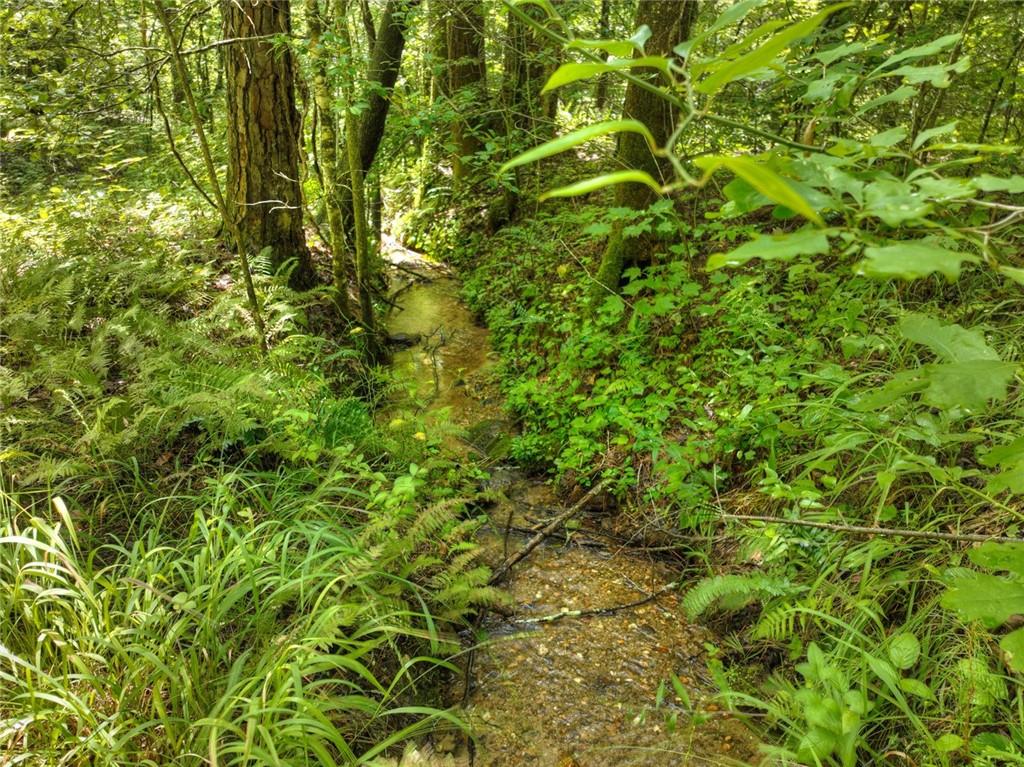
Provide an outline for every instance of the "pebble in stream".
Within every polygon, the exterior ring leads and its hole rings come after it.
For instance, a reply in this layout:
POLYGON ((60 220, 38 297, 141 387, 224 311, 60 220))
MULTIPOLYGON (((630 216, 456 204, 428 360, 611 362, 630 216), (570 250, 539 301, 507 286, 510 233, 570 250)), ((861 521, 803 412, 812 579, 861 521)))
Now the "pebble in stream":
MULTIPOLYGON (((515 567, 507 584, 516 610, 515 623, 492 617, 482 628, 487 632, 483 645, 476 652, 467 704, 460 714, 474 728, 474 748, 443 735, 431 743, 410 744, 404 757, 380 763, 405 767, 643 767, 744 764, 754 756, 754 740, 742 725, 715 708, 702 645, 710 636, 686 620, 676 595, 669 593, 648 604, 608 614, 535 623, 529 621, 567 610, 599 608, 633 602, 675 578, 666 567, 628 553, 581 547, 553 539, 515 567), (693 707, 710 718, 695 727, 668 684, 663 707, 654 711, 656 689, 674 673, 689 690, 693 707), (678 712, 678 727, 667 728, 667 712, 678 712)), ((388 324, 392 332, 428 335, 443 325, 452 339, 429 359, 414 349, 396 354, 397 370, 407 369, 420 392, 441 383, 430 409, 450 406, 453 419, 465 425, 503 417, 499 402, 482 402, 464 383, 487 364, 487 331, 475 325, 457 296, 457 284, 447 279, 413 287, 400 299, 405 309, 388 324)), ((492 519, 504 521, 525 507, 544 518, 560 507, 546 485, 521 479, 513 470, 505 479, 507 502, 494 509, 492 519)), ((502 560, 503 537, 492 533, 483 538, 492 564, 502 560)), ((463 700, 463 690, 454 689, 453 701, 463 700)), ((513 535, 510 547, 522 546, 523 540, 513 535)), ((517 517, 515 526, 529 525, 529 521, 517 517)))

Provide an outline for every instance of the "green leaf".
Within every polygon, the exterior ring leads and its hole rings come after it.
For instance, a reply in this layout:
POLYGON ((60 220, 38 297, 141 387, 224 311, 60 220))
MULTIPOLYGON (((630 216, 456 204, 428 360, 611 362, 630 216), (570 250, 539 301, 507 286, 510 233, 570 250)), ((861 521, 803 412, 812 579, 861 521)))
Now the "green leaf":
POLYGON ((933 748, 940 753, 949 753, 958 750, 964 746, 964 739, 958 735, 951 733, 946 733, 935 740, 933 744, 933 748))
POLYGON ((640 183, 646 185, 659 194, 663 193, 663 188, 655 179, 645 172, 637 170, 624 170, 610 173, 582 181, 544 193, 538 199, 542 201, 552 198, 556 198, 585 195, 608 186, 625 183, 640 183))
MULTIPOLYGON (((975 565, 992 570, 1009 572, 1024 578, 1024 543, 1002 543, 988 542, 968 551, 968 556, 975 565)), ((993 450, 986 457, 991 457, 993 450)))
POLYGON ((972 180, 973 185, 980 190, 986 192, 1004 191, 1013 194, 1020 194, 1024 193, 1024 176, 1016 175, 1006 178, 1002 178, 986 174, 982 174, 972 180))
POLYGON ((627 132, 636 133, 644 137, 652 149, 658 149, 655 140, 649 129, 642 122, 632 119, 618 119, 605 121, 583 127, 533 148, 506 162, 499 170, 499 174, 516 167, 535 162, 559 153, 594 139, 613 133, 627 132))
POLYGON ((999 577, 986 573, 969 572, 958 574, 950 579, 950 587, 942 598, 942 604, 946 607, 955 610, 963 617, 970 620, 980 620, 990 627, 999 626, 1015 614, 1024 613, 1024 584, 1021 580, 999 577))
POLYGON ((829 252, 829 241, 824 231, 806 227, 793 233, 767 236, 760 235, 727 253, 715 253, 709 257, 705 268, 709 271, 727 266, 738 266, 756 258, 768 261, 773 260, 789 260, 796 256, 807 255, 819 255, 829 252))
POLYGON ((901 320, 899 329, 902 335, 909 340, 927 347, 938 357, 947 362, 964 362, 974 360, 1000 360, 999 354, 986 342, 983 334, 977 330, 968 330, 957 324, 944 324, 932 317, 917 313, 909 313, 901 320))
POLYGON ((952 47, 960 38, 960 33, 954 33, 937 39, 927 43, 907 49, 890 57, 875 69, 873 74, 905 60, 930 56, 952 47))
POLYGON ((545 93, 565 85, 603 73, 632 68, 654 68, 668 74, 668 58, 661 56, 646 56, 638 58, 631 58, 611 59, 606 62, 576 62, 563 64, 553 73, 540 93, 545 93))
POLYGON ((976 263, 979 259, 973 255, 948 250, 922 240, 883 246, 865 247, 864 254, 866 258, 857 265, 858 273, 879 279, 897 278, 908 280, 920 279, 936 272, 945 276, 948 281, 954 282, 959 276, 963 262, 976 263))
POLYGON ((727 84, 766 66, 777 56, 794 43, 812 33, 833 13, 852 4, 840 3, 829 7, 809 18, 785 28, 748 53, 722 65, 717 65, 709 69, 710 74, 697 84, 695 90, 708 95, 714 94, 727 84))
POLYGON ((631 56, 636 47, 630 41, 624 40, 605 39, 597 40, 574 39, 568 43, 567 47, 572 49, 601 50, 608 52, 612 56, 622 58, 631 56))
POLYGON ((957 120, 920 132, 913 141, 912 148, 915 151, 932 138, 949 133, 953 132, 958 124, 957 120))
POLYGON ((769 168, 766 164, 757 162, 747 157, 710 156, 696 159, 695 164, 703 170, 706 179, 720 167, 726 168, 745 181, 756 190, 775 202, 785 206, 822 227, 824 223, 820 216, 800 193, 796 191, 788 181, 769 168))
POLYGON ((918 89, 912 86, 907 85, 903 85, 888 93, 870 100, 862 105, 856 113, 858 116, 866 113, 880 106, 890 103, 903 101, 908 99, 917 95, 918 89))
POLYGON ((928 387, 922 396, 924 403, 946 410, 958 407, 974 412, 982 410, 990 400, 1005 400, 1009 385, 1015 375, 1016 367, 1014 363, 989 360, 973 360, 965 362, 928 366, 928 387))
POLYGON ((919 659, 921 650, 919 641, 912 633, 904 632, 891 637, 888 649, 889 658, 895 667, 902 670, 907 670, 913 667, 919 659))
POLYGON ((948 87, 951 83, 951 73, 961 74, 970 68, 970 62, 967 56, 952 64, 938 64, 926 66, 904 66, 890 72, 886 76, 902 76, 907 84, 916 85, 927 82, 934 87, 942 89, 948 87))
POLYGON ((1015 282, 1024 286, 1024 269, 1000 265, 998 271, 1008 277, 1015 282))
POLYGON ((902 678, 899 684, 901 689, 908 694, 926 700, 934 700, 935 696, 930 687, 924 683, 916 679, 910 678, 902 678))
POLYGON ((863 214, 879 218, 890 227, 897 227, 909 221, 923 219, 931 212, 932 206, 920 191, 915 189, 905 181, 889 178, 882 178, 869 183, 864 190, 864 201, 863 214))
POLYGON ((690 39, 676 46, 673 51, 679 56, 684 58, 688 56, 690 51, 716 32, 725 27, 736 23, 741 20, 752 10, 766 1, 764 0, 741 0, 727 7, 709 27, 690 39))
POLYGON ((907 136, 908 132, 905 126, 898 126, 874 135, 868 140, 871 146, 886 148, 894 146, 904 140, 907 136))
POLYGON ((999 644, 1004 653, 1007 664, 1015 671, 1019 672, 1024 671, 1024 629, 1016 629, 1003 637, 999 644))

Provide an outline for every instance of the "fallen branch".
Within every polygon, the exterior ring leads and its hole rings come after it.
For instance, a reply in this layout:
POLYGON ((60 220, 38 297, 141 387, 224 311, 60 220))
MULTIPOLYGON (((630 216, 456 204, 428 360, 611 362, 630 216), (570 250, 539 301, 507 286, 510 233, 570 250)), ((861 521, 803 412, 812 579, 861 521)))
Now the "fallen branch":
POLYGON ((716 515, 720 518, 741 521, 749 521, 821 529, 836 532, 897 537, 917 539, 959 542, 995 542, 1024 543, 1024 538, 977 534, 959 534, 853 525, 786 519, 771 516, 729 513, 722 512, 716 515))
POLYGON ((648 604, 668 592, 677 589, 682 585, 682 581, 676 581, 664 585, 645 597, 625 604, 577 610, 563 610, 558 613, 537 618, 526 618, 514 621, 521 624, 530 623, 543 623, 554 622, 565 618, 609 615, 648 604))
POLYGON ((601 481, 593 487, 578 501, 571 507, 557 516, 539 532, 518 552, 507 559, 493 573, 489 581, 490 586, 497 583, 507 575, 511 568, 527 556, 535 549, 548 537, 568 520, 580 513, 587 503, 604 488, 605 482, 601 481))

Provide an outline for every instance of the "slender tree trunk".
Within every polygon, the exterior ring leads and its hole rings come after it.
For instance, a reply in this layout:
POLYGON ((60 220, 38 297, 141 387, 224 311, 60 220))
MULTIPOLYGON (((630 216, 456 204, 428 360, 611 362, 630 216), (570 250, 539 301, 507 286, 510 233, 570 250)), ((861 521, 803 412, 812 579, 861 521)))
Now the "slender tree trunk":
POLYGON ((247 252, 243 243, 244 238, 237 224, 229 214, 229 207, 223 193, 210 146, 206 136, 201 115, 187 80, 184 76, 185 70, 184 58, 179 49, 172 23, 162 0, 154 0, 154 7, 157 17, 163 28, 170 48, 172 64, 179 72, 185 85, 185 97, 196 133, 207 177, 216 206, 226 227, 231 234, 240 259, 246 292, 257 333, 261 351, 266 353, 268 349, 266 331, 255 288, 247 252))
MULTIPOLYGON (((1008 76, 1015 79, 1019 66, 1017 62, 1024 45, 1024 35, 1018 30, 1019 38, 1004 66, 1000 71, 1000 75, 988 104, 978 136, 977 143, 984 143, 990 125, 990 121, 1003 88, 1008 76)), ((1019 25, 1015 23, 1013 28, 1017 29, 1019 25)))
MULTIPOLYGON (((418 4, 418 0, 389 0, 379 20, 367 73, 368 88, 366 97, 367 105, 360 115, 349 113, 346 117, 345 142, 349 143, 351 134, 356 136, 356 148, 364 178, 372 170, 383 136, 391 103, 391 95, 399 73, 406 40, 410 12, 418 4), (354 134, 348 130, 348 122, 355 122, 354 134)), ((354 225, 355 217, 351 185, 347 179, 347 165, 345 177, 339 180, 339 203, 346 239, 351 240, 355 236, 354 225)), ((339 16, 339 31, 346 20, 339 16)))
MULTIPOLYGON (((366 196, 364 184, 365 174, 360 153, 359 122, 350 110, 345 121, 349 189, 352 208, 353 230, 353 244, 360 312, 360 319, 367 334, 367 350, 371 359, 379 358, 382 348, 377 337, 376 321, 370 285, 373 275, 369 244, 366 196)), ((351 56, 353 49, 351 37, 348 26, 346 2, 339 9, 338 29, 343 49, 351 56)), ((344 94, 349 105, 355 103, 356 91, 353 73, 349 71, 344 78, 344 94)))
MULTIPOLYGON (((684 0, 680 2, 662 2, 658 0, 639 0, 635 26, 647 25, 653 32, 645 47, 647 55, 670 55, 674 47, 688 38, 698 10, 697 0, 684 0)), ((592 295, 595 307, 610 292, 617 293, 624 266, 644 261, 649 244, 644 239, 624 237, 622 223, 614 227, 602 257, 592 295)), ((627 87, 622 117, 641 120, 648 126, 658 146, 664 146, 673 132, 677 114, 670 102, 631 83, 627 87)), ((616 156, 619 166, 646 171, 655 178, 670 179, 671 171, 668 166, 653 155, 647 143, 642 137, 632 133, 620 134, 616 156)), ((658 198, 652 190, 642 184, 623 184, 616 187, 615 206, 641 210, 646 208, 658 198)))
MULTIPOLYGON (((598 76, 595 92, 595 107, 599 113, 603 112, 606 106, 608 97, 609 73, 603 73, 598 76)), ((601 0, 599 15, 599 31, 598 35, 599 39, 607 39, 611 37, 610 16, 610 0, 601 0)))
MULTIPOLYGON (((446 103, 448 95, 447 42, 447 30, 448 0, 427 0, 427 21, 428 49, 425 58, 426 77, 425 90, 429 95, 431 114, 436 114, 437 105, 446 103)), ((422 145, 415 208, 420 208, 428 191, 437 177, 436 167, 441 163, 444 140, 439 140, 437 134, 429 133, 424 137, 422 145)))
MULTIPOLYGON (((231 219, 242 235, 242 249, 257 253, 269 248, 270 263, 275 270, 294 260, 288 283, 295 289, 307 289, 315 283, 315 275, 303 231, 302 198, 299 177, 299 147, 301 127, 295 103, 293 57, 288 46, 277 46, 268 38, 225 46, 228 126, 228 163, 227 200, 231 219)), ((222 0, 223 34, 226 39, 290 34, 290 3, 286 0, 222 0)))
POLYGON ((317 0, 306 0, 305 8, 308 28, 309 46, 309 56, 313 77, 313 94, 319 116, 319 167, 332 256, 332 272, 336 306, 339 314, 344 318, 350 317, 351 311, 348 292, 350 276, 349 262, 339 201, 337 180, 339 176, 336 127, 337 117, 334 111, 333 96, 327 77, 328 59, 322 45, 323 29, 327 27, 317 0))
POLYGON ((453 6, 448 22, 447 48, 449 89, 458 116, 452 121, 452 137, 454 148, 452 163, 454 179, 457 185, 467 176, 466 159, 476 154, 483 146, 477 134, 480 127, 479 120, 474 118, 480 111, 486 96, 486 66, 484 42, 484 14, 479 0, 452 0, 453 6))

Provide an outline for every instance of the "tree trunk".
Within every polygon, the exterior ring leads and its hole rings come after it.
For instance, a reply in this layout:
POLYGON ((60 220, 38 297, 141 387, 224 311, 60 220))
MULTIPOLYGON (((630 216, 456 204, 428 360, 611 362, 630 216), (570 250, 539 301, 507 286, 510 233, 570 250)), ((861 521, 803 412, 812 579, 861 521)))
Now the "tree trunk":
MULTIPOLYGON (((681 2, 663 2, 659 0, 640 0, 637 11, 635 28, 645 24, 654 32, 644 48, 647 55, 671 55, 674 47, 688 38, 698 10, 697 0, 685 0, 681 2)), ((592 296, 595 307, 609 292, 617 293, 624 266, 643 262, 650 243, 638 237, 626 238, 621 223, 614 227, 601 260, 592 296)), ((668 101, 630 82, 626 89, 623 118, 643 121, 651 131, 658 146, 665 146, 674 129, 677 112, 668 101)), ((624 168, 643 170, 655 178, 669 181, 672 171, 666 162, 655 157, 643 137, 633 133, 622 133, 619 138, 616 156, 617 164, 624 168)), ((643 184, 621 184, 616 189, 615 206, 643 210, 657 199, 656 193, 643 184)), ((648 75, 653 82, 657 74, 648 75)))
MULTIPOLYGON (((595 105, 596 109, 599 113, 603 112, 607 104, 609 80, 610 78, 608 73, 603 73, 598 76, 595 92, 595 105)), ((599 24, 598 39, 609 39, 611 35, 610 20, 610 0, 601 0, 599 16, 599 24)), ((605 58, 609 58, 606 53, 605 58)))
POLYGON ((481 3, 477 0, 453 0, 453 6, 448 22, 447 48, 448 60, 448 86, 455 108, 459 115, 452 123, 452 137, 454 148, 452 163, 454 180, 457 186, 466 176, 466 159, 476 154, 483 146, 477 134, 480 124, 473 117, 479 114, 486 95, 486 66, 484 42, 484 16, 481 3))
MULTIPOLYGON (((360 116, 349 113, 346 117, 346 145, 351 134, 357 137, 357 154, 364 177, 372 170, 383 136, 391 103, 391 95, 399 73, 406 40, 410 12, 418 4, 418 0, 389 0, 380 18, 368 67, 367 80, 370 84, 366 97, 367 105, 360 116), (349 121, 355 121, 355 131, 348 131, 349 121)), ((346 173, 339 183, 339 204, 346 238, 350 243, 355 235, 354 224, 355 214, 347 166, 346 173)), ((339 17, 339 23, 344 25, 345 19, 339 17)))
POLYGON ((333 108, 334 98, 327 78, 328 58, 322 47, 321 38, 326 24, 317 0, 306 0, 305 10, 307 19, 309 43, 309 56, 313 77, 313 95, 320 116, 319 135, 319 163, 324 203, 328 223, 329 245, 332 255, 332 271, 336 305, 339 315, 349 319, 351 312, 348 291, 349 286, 350 270, 340 207, 338 203, 338 185, 339 169, 336 132, 337 118, 333 108))
MULTIPOLYGON (((360 152, 359 122, 350 110, 345 121, 348 174, 353 224, 353 240, 360 311, 360 316, 367 338, 367 350, 371 359, 379 358, 382 348, 377 335, 375 315, 371 291, 372 267, 370 258, 366 198, 364 183, 365 176, 360 152)), ((346 14, 347 4, 343 2, 339 14, 339 34, 343 49, 351 57, 353 50, 346 14)), ((356 86, 353 75, 350 71, 345 77, 344 95, 348 104, 355 104, 356 86)))
MULTIPOLYGON (((294 97, 294 61, 288 46, 277 46, 268 38, 225 46, 225 60, 228 122, 228 164, 227 201, 231 218, 243 237, 241 247, 255 254, 270 248, 270 263, 275 270, 295 260, 288 283, 295 289, 307 289, 315 283, 315 275, 303 231, 302 200, 299 178, 299 143, 301 127, 294 97)), ((290 34, 290 10, 288 0, 222 0, 223 34, 226 39, 290 34)))

